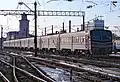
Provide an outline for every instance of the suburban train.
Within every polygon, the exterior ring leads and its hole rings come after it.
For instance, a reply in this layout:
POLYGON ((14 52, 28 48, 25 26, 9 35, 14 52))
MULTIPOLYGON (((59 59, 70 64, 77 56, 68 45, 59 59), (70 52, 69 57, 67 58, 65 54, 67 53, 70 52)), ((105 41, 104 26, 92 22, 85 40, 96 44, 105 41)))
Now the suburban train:
MULTIPOLYGON (((113 47, 112 40, 112 32, 108 30, 100 29, 92 29, 94 30, 87 31, 83 31, 67 33, 60 33, 60 32, 56 34, 43 36, 37 37, 37 50, 40 51, 45 52, 43 51, 54 52, 58 52, 58 51, 62 53, 66 53, 70 54, 68 53, 80 54, 84 52, 84 53, 94 55, 104 55, 112 53, 112 45, 113 47)), ((5 41, 3 43, 4 48, 10 48, 21 49, 30 50, 34 50, 34 37, 30 37, 32 38, 17 39, 13 40, 5 41)))

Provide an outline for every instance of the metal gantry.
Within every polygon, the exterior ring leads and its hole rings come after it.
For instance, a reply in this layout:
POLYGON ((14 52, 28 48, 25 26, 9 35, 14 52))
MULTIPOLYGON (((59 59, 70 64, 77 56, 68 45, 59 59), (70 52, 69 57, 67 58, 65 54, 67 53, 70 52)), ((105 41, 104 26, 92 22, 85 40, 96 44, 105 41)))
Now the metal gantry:
MULTIPOLYGON (((41 10, 37 10, 37 15, 40 16, 79 16, 77 17, 85 16, 85 12, 83 11, 51 11, 41 10)), ((0 15, 5 15, 3 16, 12 15, 20 15, 24 13, 28 15, 34 15, 34 12, 30 10, 0 10, 0 15)))
POLYGON ((29 10, 0 10, 0 15, 5 15, 3 16, 12 15, 22 15, 24 13, 28 15, 34 15, 34 12, 33 12, 29 10))
POLYGON ((38 16, 84 16, 85 14, 85 12, 83 11, 38 11, 38 16))

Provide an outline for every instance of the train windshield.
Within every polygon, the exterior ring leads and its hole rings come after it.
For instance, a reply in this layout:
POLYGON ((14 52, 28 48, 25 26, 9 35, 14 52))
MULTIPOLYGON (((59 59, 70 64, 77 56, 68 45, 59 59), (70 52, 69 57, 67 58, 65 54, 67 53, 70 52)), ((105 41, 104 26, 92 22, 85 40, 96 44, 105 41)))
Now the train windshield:
POLYGON ((95 41, 111 41, 112 39, 112 35, 110 31, 102 30, 95 30, 91 32, 91 39, 95 41))

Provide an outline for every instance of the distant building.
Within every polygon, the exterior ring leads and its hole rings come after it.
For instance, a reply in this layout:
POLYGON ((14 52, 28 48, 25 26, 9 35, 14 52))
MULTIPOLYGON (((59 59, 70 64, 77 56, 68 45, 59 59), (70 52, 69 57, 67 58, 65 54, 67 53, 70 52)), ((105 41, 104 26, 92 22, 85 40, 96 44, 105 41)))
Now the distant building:
POLYGON ((7 33, 7 36, 6 40, 17 39, 19 38, 19 31, 11 31, 7 33))
POLYGON ((27 19, 27 15, 24 13, 22 16, 21 20, 18 22, 20 22, 19 25, 20 23, 19 27, 20 31, 19 32, 19 38, 24 38, 29 37, 29 20, 27 19))
POLYGON ((24 12, 21 17, 21 20, 19 20, 20 24, 19 22, 19 31, 11 31, 7 33, 7 39, 6 40, 16 39, 21 38, 25 38, 30 37, 29 32, 29 19, 28 21, 27 16, 24 12))
POLYGON ((89 23, 85 25, 85 30, 100 29, 104 29, 104 20, 100 20, 96 19, 98 20, 93 20, 93 22, 87 22, 89 23))

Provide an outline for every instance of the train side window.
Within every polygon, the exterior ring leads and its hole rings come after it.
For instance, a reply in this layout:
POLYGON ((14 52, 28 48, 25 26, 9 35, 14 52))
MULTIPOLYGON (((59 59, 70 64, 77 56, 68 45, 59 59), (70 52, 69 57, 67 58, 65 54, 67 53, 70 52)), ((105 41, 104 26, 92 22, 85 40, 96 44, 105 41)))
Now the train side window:
POLYGON ((66 43, 68 43, 68 38, 66 38, 66 43))
POLYGON ((62 38, 62 43, 64 43, 64 38, 62 38))
POLYGON ((77 37, 75 37, 75 43, 77 43, 77 37))
POLYGON ((76 42, 76 36, 74 40, 75 40, 75 44, 76 42))
POLYGON ((75 37, 77 38, 77 43, 79 43, 79 37, 75 37))
POLYGON ((64 43, 66 43, 66 38, 64 38, 64 43))
POLYGON ((66 38, 65 36, 64 42, 66 43, 66 38))
POLYGON ((60 36, 60 43, 64 42, 63 41, 63 40, 60 36))
POLYGON ((64 44, 65 42, 65 36, 64 38, 64 44))
POLYGON ((49 42, 50 40, 50 43, 52 43, 52 39, 50 38, 49 42))
POLYGON ((66 36, 65 38, 65 44, 66 42, 66 36))
POLYGON ((68 43, 70 43, 70 37, 68 37, 68 43))
POLYGON ((60 43, 63 43, 63 38, 60 38, 60 43))
POLYGON ((79 43, 81 43, 81 37, 79 37, 79 43))
POLYGON ((65 38, 63 38, 63 44, 65 42, 65 38))
POLYGON ((82 39, 82 42, 84 42, 84 36, 82 39))
POLYGON ((73 37, 73 43, 75 43, 75 37, 73 37))
POLYGON ((53 42, 54 44, 54 39, 53 42))
POLYGON ((47 39, 43 42, 47 43, 47 39))
POLYGON ((68 37, 68 43, 72 42, 71 41, 71 37, 68 37))
POLYGON ((81 41, 82 44, 82 36, 80 41, 81 41))

